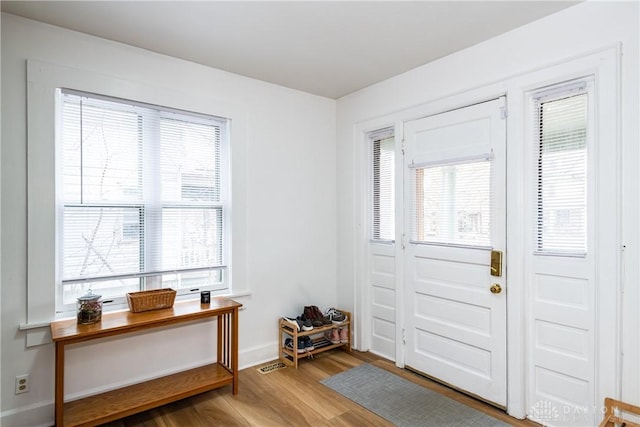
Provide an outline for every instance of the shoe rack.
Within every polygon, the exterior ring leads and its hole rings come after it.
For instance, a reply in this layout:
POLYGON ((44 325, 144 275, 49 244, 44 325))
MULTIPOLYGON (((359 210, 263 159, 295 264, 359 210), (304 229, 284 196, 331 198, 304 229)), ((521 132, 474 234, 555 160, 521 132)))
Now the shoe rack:
POLYGON ((347 352, 351 352, 351 313, 343 310, 339 310, 346 316, 345 321, 339 324, 333 324, 316 327, 309 331, 298 331, 297 327, 282 318, 279 319, 279 357, 282 362, 297 369, 299 360, 305 358, 312 359, 314 355, 337 348, 341 348, 347 352), (347 342, 333 344, 325 338, 324 333, 336 328, 347 328, 347 342), (306 351, 302 353, 298 353, 298 338, 305 336, 309 336, 313 342, 314 350, 306 351), (291 350, 285 347, 285 341, 287 337, 292 339, 294 348, 291 350))

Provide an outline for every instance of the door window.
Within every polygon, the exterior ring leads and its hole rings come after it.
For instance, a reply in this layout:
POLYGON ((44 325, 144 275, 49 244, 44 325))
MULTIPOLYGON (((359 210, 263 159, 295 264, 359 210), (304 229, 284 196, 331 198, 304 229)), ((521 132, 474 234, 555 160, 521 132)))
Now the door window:
POLYGON ((491 199, 490 194, 491 160, 481 159, 480 160, 454 164, 444 164, 413 168, 414 197, 413 208, 414 229, 412 238, 414 242, 476 246, 490 246, 491 199))

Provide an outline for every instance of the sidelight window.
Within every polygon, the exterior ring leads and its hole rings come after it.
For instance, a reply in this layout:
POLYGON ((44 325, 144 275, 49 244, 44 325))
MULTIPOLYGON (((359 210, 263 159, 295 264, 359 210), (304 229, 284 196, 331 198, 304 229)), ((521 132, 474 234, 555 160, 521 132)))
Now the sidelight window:
POLYGON ((537 177, 536 230, 536 252, 541 253, 576 255, 584 255, 587 251, 587 165, 588 111, 589 95, 584 84, 577 84, 567 88, 543 93, 534 98, 536 117, 534 131, 535 153, 537 177))
POLYGON ((385 129, 369 134, 369 138, 371 150, 372 198, 371 206, 372 216, 371 237, 372 241, 391 242, 395 241, 395 141, 392 129, 385 129))

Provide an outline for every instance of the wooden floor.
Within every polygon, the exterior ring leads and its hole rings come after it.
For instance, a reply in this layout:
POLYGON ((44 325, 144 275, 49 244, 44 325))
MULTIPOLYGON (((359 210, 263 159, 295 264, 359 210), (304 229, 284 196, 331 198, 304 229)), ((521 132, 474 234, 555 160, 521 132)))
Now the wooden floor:
POLYGON ((289 367, 266 374, 259 373, 255 367, 242 370, 239 377, 239 393, 234 397, 229 386, 170 404, 117 421, 105 425, 111 427, 189 427, 232 426, 393 426, 389 422, 319 383, 323 379, 367 362, 397 374, 409 380, 447 396, 514 426, 540 427, 535 422, 513 419, 500 410, 410 372, 398 368, 391 362, 371 354, 354 351, 350 354, 338 349, 317 355, 313 360, 301 360, 298 370, 289 367))

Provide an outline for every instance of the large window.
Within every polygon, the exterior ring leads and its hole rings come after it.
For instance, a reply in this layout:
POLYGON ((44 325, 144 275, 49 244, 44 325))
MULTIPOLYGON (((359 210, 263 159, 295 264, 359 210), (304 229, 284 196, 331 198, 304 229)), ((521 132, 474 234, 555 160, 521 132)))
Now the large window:
POLYGON ((588 125, 588 94, 585 83, 581 83, 545 92, 534 98, 536 115, 535 138, 537 181, 537 194, 536 215, 537 221, 536 252, 542 254, 584 255, 587 251, 587 147, 588 125))
POLYGON ((218 118, 61 89, 58 98, 58 137, 56 145, 57 255, 57 311, 67 311, 75 302, 76 298, 91 289, 108 300, 122 301, 126 292, 169 287, 185 293, 226 288, 226 219, 228 212, 226 150, 227 120, 218 118))
POLYGON ((393 242, 395 238, 395 143, 393 129, 389 128, 368 134, 371 150, 372 197, 371 206, 372 215, 371 240, 381 242, 393 242))

